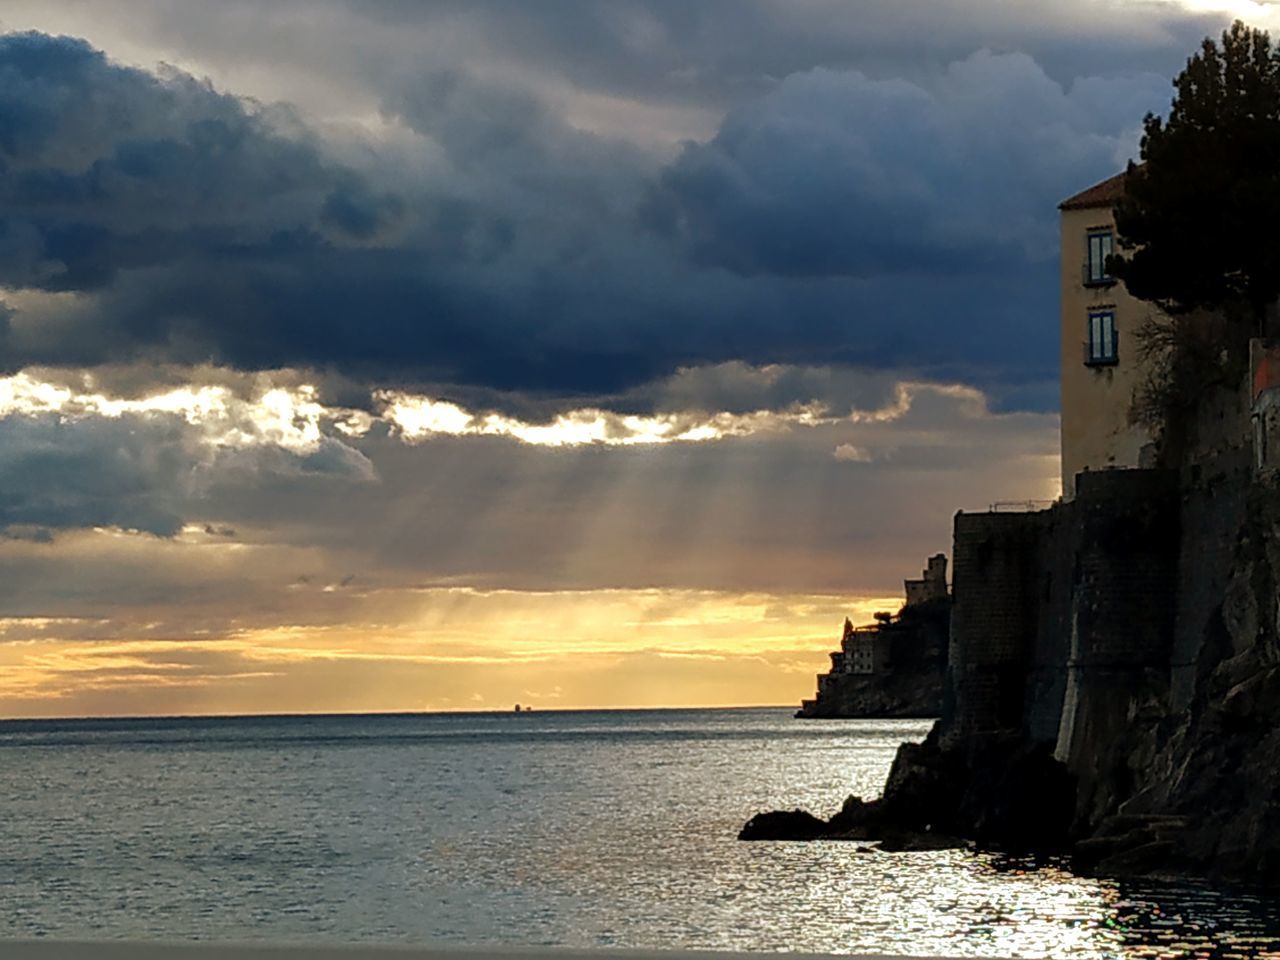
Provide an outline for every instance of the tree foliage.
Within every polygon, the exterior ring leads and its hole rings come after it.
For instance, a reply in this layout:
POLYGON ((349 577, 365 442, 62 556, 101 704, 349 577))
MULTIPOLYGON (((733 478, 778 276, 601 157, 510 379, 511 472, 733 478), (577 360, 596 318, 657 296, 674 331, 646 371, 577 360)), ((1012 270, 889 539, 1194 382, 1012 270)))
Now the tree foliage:
POLYGON ((1115 211, 1119 252, 1111 261, 1111 270, 1135 297, 1152 302, 1171 316, 1214 310, 1253 328, 1280 295, 1280 114, 1280 54, 1267 33, 1235 22, 1218 43, 1207 37, 1174 82, 1176 92, 1167 121, 1148 113, 1141 142, 1141 164, 1130 163, 1123 196, 1115 211))

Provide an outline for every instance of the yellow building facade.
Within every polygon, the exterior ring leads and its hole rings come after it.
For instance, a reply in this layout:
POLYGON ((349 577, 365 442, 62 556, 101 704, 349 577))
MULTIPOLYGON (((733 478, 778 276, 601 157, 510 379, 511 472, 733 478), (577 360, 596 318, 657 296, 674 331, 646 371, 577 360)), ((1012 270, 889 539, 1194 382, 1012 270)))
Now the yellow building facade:
POLYGON ((1104 263, 1116 247, 1113 207, 1124 191, 1123 172, 1061 202, 1061 441, 1063 498, 1073 499, 1076 475, 1081 471, 1138 467, 1148 460, 1151 438, 1146 430, 1129 422, 1134 389, 1143 378, 1135 332, 1156 308, 1129 295, 1123 285, 1108 274, 1104 263))

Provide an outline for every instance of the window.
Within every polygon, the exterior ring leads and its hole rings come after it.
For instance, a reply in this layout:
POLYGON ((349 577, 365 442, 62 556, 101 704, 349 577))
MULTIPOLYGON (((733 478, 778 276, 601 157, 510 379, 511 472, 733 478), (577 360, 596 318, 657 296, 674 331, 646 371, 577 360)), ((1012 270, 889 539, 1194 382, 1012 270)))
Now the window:
POLYGON ((1106 261, 1113 253, 1113 234, 1111 229, 1090 231, 1087 236, 1087 257, 1084 269, 1084 285, 1108 285, 1114 282, 1114 278, 1109 275, 1106 268, 1106 261))
POLYGON ((856 639, 854 647, 854 654, 851 672, 857 674, 870 674, 874 672, 874 657, 873 640, 863 637, 856 639))
POLYGON ((1118 339, 1115 321, 1115 314, 1113 310, 1089 311, 1088 320, 1088 339, 1086 343, 1085 362, 1092 365, 1116 364, 1118 358, 1117 351, 1118 339))

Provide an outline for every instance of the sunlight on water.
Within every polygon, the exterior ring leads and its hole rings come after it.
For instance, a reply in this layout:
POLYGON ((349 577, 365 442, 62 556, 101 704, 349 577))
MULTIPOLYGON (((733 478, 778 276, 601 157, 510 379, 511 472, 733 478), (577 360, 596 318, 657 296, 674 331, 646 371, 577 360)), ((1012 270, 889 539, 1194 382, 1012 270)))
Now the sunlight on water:
POLYGON ((848 793, 878 794, 898 742, 922 737, 929 724, 915 721, 797 722, 780 710, 534 714, 521 716, 371 717, 0 724, 4 831, 0 838, 0 936, 121 937, 663 947, 988 956, 1173 957, 1217 947, 1217 956, 1253 956, 1280 949, 1280 910, 1266 898, 1194 885, 1127 885, 1076 878, 1061 870, 959 851, 887 854, 853 843, 739 843, 735 833, 754 811, 798 807, 829 814, 848 793))

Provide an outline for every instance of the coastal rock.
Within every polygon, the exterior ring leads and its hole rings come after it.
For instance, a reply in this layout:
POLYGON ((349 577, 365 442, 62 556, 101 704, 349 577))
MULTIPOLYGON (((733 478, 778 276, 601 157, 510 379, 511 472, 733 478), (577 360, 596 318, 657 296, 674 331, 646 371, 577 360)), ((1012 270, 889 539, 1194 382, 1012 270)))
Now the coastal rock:
POLYGON ((897 831, 886 834, 878 844, 879 849, 886 852, 923 852, 953 849, 964 849, 973 845, 969 842, 950 835, 925 831, 897 831))
POLYGON ((948 849, 966 846, 973 840, 983 847, 1019 853, 1058 853, 1067 848, 1074 803, 1074 788, 1069 774, 1043 747, 1032 748, 1008 739, 977 739, 943 749, 936 726, 924 743, 905 743, 899 748, 882 798, 868 802, 851 795, 838 812, 825 821, 802 811, 764 813, 752 818, 738 835, 743 840, 772 839, 800 840, 829 839, 878 841, 881 849, 889 852, 948 849))
POLYGON ((751 818, 740 831, 738 839, 749 841, 810 841, 815 840, 876 841, 873 847, 856 847, 857 852, 912 852, 961 848, 970 845, 964 840, 926 827, 919 829, 887 822, 883 805, 879 801, 865 802, 856 797, 849 797, 839 812, 825 821, 807 812, 799 810, 761 813, 751 818))
POLYGON ((739 840, 756 841, 760 840, 773 841, 806 841, 824 838, 830 833, 827 822, 805 811, 799 810, 766 812, 755 815, 744 825, 738 836, 739 840))
POLYGON ((887 809, 885 819, 898 826, 922 830, 940 829, 955 832, 960 825, 959 806, 968 779, 962 755, 940 749, 938 739, 939 728, 937 724, 923 743, 906 743, 899 747, 888 777, 882 802, 887 809))
POLYGON ((1114 853, 1098 862, 1091 871, 1095 875, 1107 877, 1127 877, 1176 876, 1183 872, 1186 864, 1178 854, 1178 847, 1172 841, 1151 841, 1151 842, 1114 853))
POLYGON ((1049 745, 1001 744, 977 750, 969 765, 971 774, 962 807, 963 832, 982 844, 1010 851, 1048 853, 1063 851, 1069 846, 1076 805, 1076 792, 1074 780, 1063 764, 1054 759, 1049 745))
POLYGON ((1098 876, 1185 875, 1280 887, 1280 477, 1280 469, 1260 476, 1247 446, 1205 451, 1179 470, 1105 470, 1079 475, 1075 499, 1036 513, 957 514, 947 693, 942 718, 924 742, 900 748, 880 800, 851 799, 829 821, 799 820, 789 836, 880 840, 886 850, 943 842, 933 838, 966 838, 985 848, 1032 854, 1070 853, 1075 871, 1098 876))
POLYGON ((856 796, 851 795, 844 802, 840 810, 827 821, 830 830, 855 839, 868 839, 879 824, 882 806, 879 801, 867 802, 856 796))

